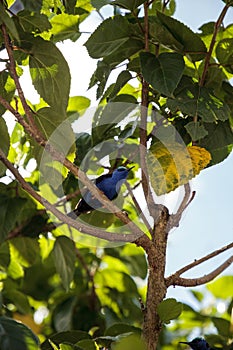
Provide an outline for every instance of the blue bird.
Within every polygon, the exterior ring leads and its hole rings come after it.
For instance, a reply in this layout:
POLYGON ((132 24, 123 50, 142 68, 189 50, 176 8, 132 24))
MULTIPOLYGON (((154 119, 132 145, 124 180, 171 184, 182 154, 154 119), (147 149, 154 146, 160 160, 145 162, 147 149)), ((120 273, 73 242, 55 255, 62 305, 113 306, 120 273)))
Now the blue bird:
MULTIPOLYGON (((95 184, 99 190, 103 192, 107 197, 111 201, 115 199, 118 195, 121 187, 124 182, 125 182, 129 172, 133 167, 129 168, 123 167, 125 166, 120 166, 115 170, 111 173, 106 174, 102 175, 95 180, 95 184)), ((101 207, 102 205, 92 194, 88 189, 79 201, 76 207, 73 211, 68 214, 68 216, 74 219, 81 214, 89 212, 101 207)))
POLYGON ((187 344, 192 348, 190 349, 197 350, 215 350, 211 348, 210 347, 208 343, 207 343, 205 339, 201 338, 197 337, 199 338, 196 338, 189 342, 181 342, 179 343, 187 344))

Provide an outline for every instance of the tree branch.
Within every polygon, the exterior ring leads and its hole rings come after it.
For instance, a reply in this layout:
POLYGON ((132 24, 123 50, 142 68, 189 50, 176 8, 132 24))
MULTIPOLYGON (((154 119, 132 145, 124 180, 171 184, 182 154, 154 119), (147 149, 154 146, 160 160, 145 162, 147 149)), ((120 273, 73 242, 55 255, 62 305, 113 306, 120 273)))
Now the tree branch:
MULTIPOLYGON (((104 239, 108 241, 119 242, 131 242, 137 240, 138 243, 142 242, 144 244, 147 240, 150 241, 148 237, 132 222, 124 215, 127 218, 126 223, 130 229, 132 229, 134 233, 128 234, 117 234, 108 232, 76 221, 70 218, 61 212, 53 205, 48 201, 37 193, 24 179, 19 172, 14 166, 6 157, 2 150, 0 148, 0 159, 3 163, 12 173, 25 191, 28 193, 48 210, 52 212, 58 219, 76 229, 81 232, 84 232, 98 238, 104 239), (141 241, 140 236, 145 236, 141 241)), ((121 213, 115 213, 119 215, 121 213)))
MULTIPOLYGON (((232 248, 233 248, 233 243, 231 243, 217 250, 216 250, 209 254, 185 266, 177 271, 173 274, 166 278, 166 285, 168 286, 173 285, 177 285, 176 281, 179 280, 181 275, 191 269, 212 258, 232 248)), ((187 279, 182 279, 185 280, 187 279)))
POLYGON ((233 255, 229 258, 222 264, 217 268, 210 273, 202 277, 191 279, 179 277, 176 277, 172 284, 168 284, 171 285, 176 286, 191 287, 198 286, 204 284, 205 284, 211 281, 215 278, 233 263, 233 255))
POLYGON ((174 227, 178 227, 183 213, 185 210, 187 208, 194 198, 196 193, 194 190, 191 195, 191 193, 190 184, 188 183, 184 185, 185 192, 184 197, 176 213, 175 214, 171 214, 169 220, 168 225, 169 231, 174 227))

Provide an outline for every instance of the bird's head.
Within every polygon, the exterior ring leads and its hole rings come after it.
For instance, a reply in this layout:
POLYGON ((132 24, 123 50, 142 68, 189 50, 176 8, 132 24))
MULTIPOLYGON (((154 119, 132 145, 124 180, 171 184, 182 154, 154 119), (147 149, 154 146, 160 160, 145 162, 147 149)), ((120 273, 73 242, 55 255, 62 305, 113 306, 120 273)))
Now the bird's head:
POLYGON ((123 166, 119 166, 118 168, 113 171, 112 177, 118 180, 122 180, 127 178, 129 171, 135 166, 133 166, 129 168, 127 168, 123 166))
POLYGON ((209 344, 207 343, 205 339, 201 338, 197 337, 199 338, 196 338, 189 342, 181 342, 179 343, 187 344, 192 348, 190 349, 197 350, 210 350, 209 344))

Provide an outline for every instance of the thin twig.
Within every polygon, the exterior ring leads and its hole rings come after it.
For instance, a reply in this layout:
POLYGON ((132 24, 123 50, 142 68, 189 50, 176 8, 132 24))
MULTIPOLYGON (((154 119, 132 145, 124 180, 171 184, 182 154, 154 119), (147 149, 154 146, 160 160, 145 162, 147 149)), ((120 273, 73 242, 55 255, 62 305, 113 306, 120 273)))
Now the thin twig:
POLYGON ((190 184, 188 183, 184 185, 185 193, 184 197, 176 213, 170 215, 168 226, 169 227, 169 231, 174 227, 178 227, 183 213, 185 210, 187 208, 194 198, 196 193, 195 191, 191 192, 193 193, 191 194, 190 184))
POLYGON ((207 255, 201 258, 196 260, 180 269, 173 274, 166 278, 167 283, 166 281, 167 286, 174 285, 175 281, 180 278, 181 275, 186 272, 193 268, 210 259, 217 256, 226 251, 232 248, 233 248, 233 243, 231 243, 219 249, 214 251, 207 255))
POLYGON ((128 182, 126 180, 126 184, 125 182, 128 192, 130 195, 133 201, 138 213, 142 219, 144 223, 147 228, 147 229, 150 233, 152 236, 152 228, 149 223, 142 210, 135 196, 134 195, 134 194, 128 182))
POLYGON ((204 84, 210 62, 211 57, 214 47, 216 40, 217 35, 220 27, 226 14, 228 9, 231 5, 230 3, 229 3, 225 5, 216 22, 215 22, 213 35, 210 44, 209 49, 206 55, 204 65, 203 71, 199 84, 201 86, 205 85, 204 84))
POLYGON ((211 281, 219 275, 227 268, 233 263, 233 255, 230 257, 222 264, 210 273, 198 278, 194 278, 188 279, 189 278, 176 277, 172 282, 174 283, 169 283, 167 286, 167 287, 171 285, 176 286, 192 287, 202 285, 207 283, 211 281))

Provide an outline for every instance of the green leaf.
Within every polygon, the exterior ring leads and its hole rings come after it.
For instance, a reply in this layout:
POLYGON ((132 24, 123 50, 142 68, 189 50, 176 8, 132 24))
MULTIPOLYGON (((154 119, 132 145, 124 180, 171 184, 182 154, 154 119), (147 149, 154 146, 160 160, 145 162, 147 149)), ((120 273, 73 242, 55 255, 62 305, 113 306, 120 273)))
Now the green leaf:
POLYGON ((74 144, 75 140, 74 133, 70 121, 66 119, 66 114, 61 111, 60 112, 53 108, 45 107, 38 110, 36 115, 35 120, 39 128, 43 133, 47 139, 49 139, 52 144, 57 147, 57 149, 65 154, 69 151, 71 152, 74 151, 74 144))
POLYGON ((17 220, 20 216, 27 202, 27 199, 23 198, 10 198, 3 195, 0 198, 0 242, 3 242, 7 236, 7 235, 15 226, 17 222, 17 220))
POLYGON ((223 299, 232 298, 233 282, 233 276, 224 276, 219 278, 213 282, 207 284, 207 289, 211 292, 214 297, 223 299))
POLYGON ((72 40, 74 42, 79 38, 81 34, 79 31, 79 16, 77 15, 71 15, 64 13, 52 17, 52 18, 50 22, 52 26, 52 28, 51 32, 53 36, 53 40, 54 42, 61 41, 68 39, 72 40))
POLYGON ((30 314, 32 310, 31 309, 27 296, 23 293, 17 290, 10 288, 12 289, 7 289, 3 291, 3 296, 5 293, 5 295, 15 306, 20 313, 25 314, 30 314))
MULTIPOLYGON (((1 116, 0 118, 0 128, 1 132, 0 143, 0 148, 4 153, 7 157, 9 151, 10 145, 10 138, 8 133, 8 129, 5 121, 1 116)), ((4 175, 6 168, 4 164, 3 164, 0 159, 0 176, 4 175)))
POLYGON ((22 28, 25 32, 42 33, 42 32, 47 31, 51 28, 51 25, 46 15, 28 11, 29 10, 22 10, 24 11, 20 11, 17 15, 17 18, 22 28))
POLYGON ((147 2, 144 0, 115 0, 111 2, 112 5, 116 5, 125 9, 127 9, 131 11, 135 11, 134 10, 145 2, 147 2))
POLYGON ((78 116, 82 116, 85 112, 88 107, 90 106, 90 102, 91 102, 89 98, 82 96, 73 96, 71 97, 70 97, 68 102, 67 113, 69 117, 72 115, 72 120, 76 120, 78 116))
MULTIPOLYGON (((89 334, 87 332, 75 330, 71 330, 73 331, 68 331, 57 333, 51 336, 50 335, 50 339, 54 344, 58 345, 64 342, 69 342, 69 343, 74 345, 79 341, 86 339, 90 339, 91 338, 89 334)), ((50 345, 48 340, 47 340, 41 344, 41 350, 51 350, 51 345, 50 345)))
POLYGON ((212 159, 209 165, 217 164, 222 161, 231 153, 233 146, 233 132, 231 127, 229 121, 221 122, 223 121, 218 121, 218 123, 205 123, 204 126, 208 133, 208 135, 204 138, 199 141, 200 146, 205 148, 211 153, 212 159))
POLYGON ((0 2, 0 23, 4 23, 7 28, 9 32, 12 36, 14 38, 19 42, 20 42, 20 40, 19 35, 14 22, 12 18, 10 17, 6 11, 4 6, 2 2, 0 2))
POLYGON ((74 273, 75 267, 75 261, 76 257, 75 252, 75 246, 73 242, 68 237, 64 236, 59 236, 56 240, 53 251, 54 260, 57 272, 60 275, 62 283, 65 289, 68 290, 69 288, 70 282, 72 281, 74 273))
POLYGON ((86 350, 95 350, 99 349, 97 348, 95 343, 94 340, 90 339, 86 339, 79 341, 75 344, 81 348, 79 349, 86 350))
POLYGON ((109 18, 102 22, 99 26, 92 34, 85 44, 89 54, 93 58, 99 58, 104 57, 118 50, 120 46, 124 44, 131 36, 131 28, 128 22, 125 17, 121 16, 116 16, 112 18, 109 18))
MULTIPOLYGON (((76 134, 76 141, 77 157, 74 163, 78 165, 76 166, 80 166, 83 160, 91 148, 92 144, 92 139, 91 135, 85 132, 80 133, 76 134)), ((87 170, 89 169, 84 169, 87 170)))
POLYGON ((227 338, 231 337, 231 333, 232 334, 230 330, 231 330, 231 322, 228 320, 218 317, 213 317, 211 318, 214 325, 216 327, 219 334, 220 335, 227 338))
POLYGON ((224 121, 228 119, 230 111, 228 105, 222 101, 217 97, 213 94, 212 90, 204 87, 200 87, 197 83, 193 83, 192 78, 183 77, 177 88, 174 92, 175 98, 173 99, 169 98, 167 101, 167 107, 174 111, 180 110, 184 115, 193 116, 199 116, 205 122, 211 123, 219 120, 224 121))
POLYGON ((91 3, 94 8, 99 11, 102 7, 109 4, 110 2, 110 0, 91 0, 91 3))
POLYGON ((198 61, 204 58, 207 51, 207 49, 204 43, 197 33, 196 34, 189 28, 185 25, 179 21, 158 11, 157 14, 158 18, 161 23, 170 33, 182 46, 182 52, 190 57, 192 61, 198 61))
POLYGON ((111 98, 115 97, 117 94, 121 89, 132 77, 132 75, 126 70, 127 71, 122 71, 118 76, 115 84, 114 85, 113 89, 109 95, 108 97, 111 98))
POLYGON ((3 268, 7 268, 10 262, 10 256, 9 243, 7 242, 5 242, 0 245, 0 266, 3 268))
MULTIPOLYGON (((2 71, 1 73, 0 71, 0 91, 1 95, 6 101, 10 102, 12 99, 14 95, 15 91, 15 86, 14 81, 11 77, 6 71, 2 71)), ((2 115, 5 111, 6 109, 0 103, 0 115, 2 115)))
POLYGON ((216 48, 216 56, 220 64, 224 66, 224 67, 229 73, 233 74, 233 38, 227 38, 218 42, 218 44, 216 48))
POLYGON ((29 62, 30 72, 33 84, 35 88, 42 98, 52 107, 60 113, 66 110, 68 102, 70 86, 70 80, 71 80, 69 68, 63 56, 56 46, 51 42, 43 40, 42 38, 36 37, 32 42, 32 47, 30 51, 30 55, 29 62))
POLYGON ((193 122, 190 122, 183 127, 185 127, 187 131, 190 135, 193 141, 197 141, 203 138, 208 135, 208 131, 207 131, 202 123, 198 122, 191 121, 193 122))
POLYGON ((115 350, 145 350, 145 344, 142 338, 137 335, 134 334, 124 337, 124 338, 115 344, 114 349, 115 350))
POLYGON ((11 239, 10 244, 14 246, 18 253, 17 260, 19 262, 24 266, 27 267, 31 265, 35 262, 38 257, 40 253, 38 241, 34 239, 27 237, 18 237, 11 239))
POLYGON ((166 323, 170 323, 170 321, 179 317, 182 312, 182 303, 175 301, 177 300, 173 298, 169 298, 164 300, 158 305, 158 311, 157 309, 160 318, 162 322, 166 323))
POLYGON ((31 12, 40 12, 42 5, 42 0, 36 0, 38 1, 32 0, 21 0, 24 6, 25 10, 27 10, 31 12))
POLYGON ((180 54, 174 53, 163 53, 158 56, 158 58, 153 55, 149 53, 144 52, 140 54, 142 72, 143 76, 148 83, 152 85, 153 88, 162 94, 166 96, 172 96, 173 92, 177 86, 182 76, 185 66, 183 58, 180 54))
POLYGON ((35 350, 39 350, 39 343, 38 339, 30 329, 25 325, 10 318, 2 316, 0 319, 0 326, 1 330, 0 339, 0 346, 1 350, 35 350))
POLYGON ((136 333, 140 335, 141 333, 141 329, 137 327, 124 323, 115 323, 115 324, 109 327, 105 332, 105 336, 111 336, 115 337, 118 335, 120 335, 126 333, 136 333))

